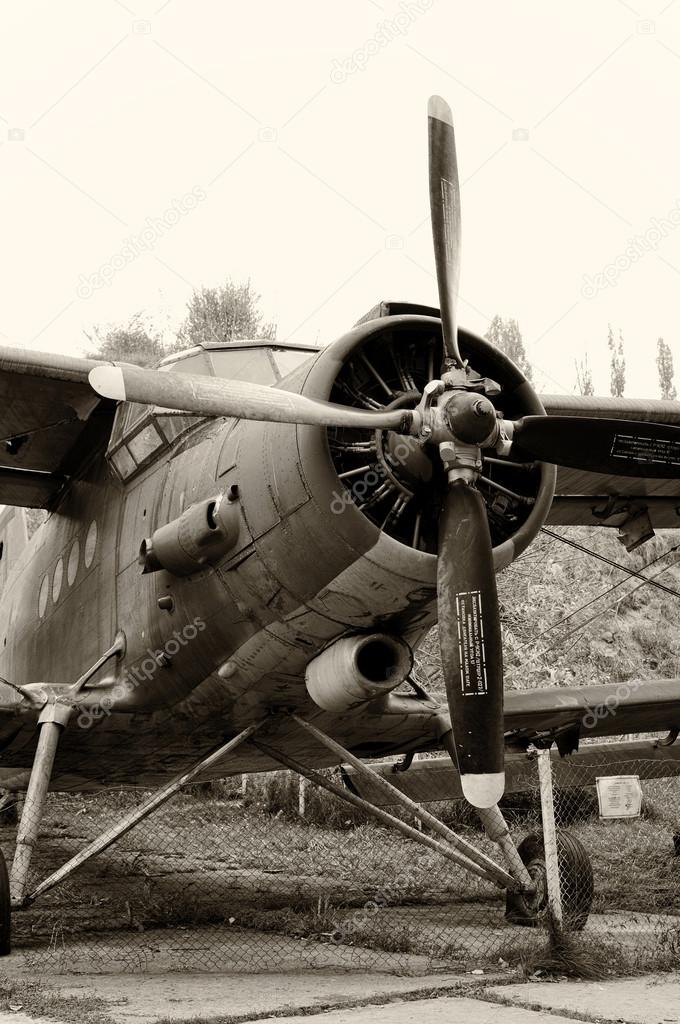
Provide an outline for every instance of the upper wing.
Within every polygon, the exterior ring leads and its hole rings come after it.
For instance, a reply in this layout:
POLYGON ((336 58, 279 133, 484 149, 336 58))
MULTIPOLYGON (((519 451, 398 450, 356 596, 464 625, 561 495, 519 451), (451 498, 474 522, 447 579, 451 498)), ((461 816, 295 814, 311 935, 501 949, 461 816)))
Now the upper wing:
POLYGON ((50 507, 66 480, 78 471, 83 462, 106 441, 110 432, 115 404, 100 399, 89 386, 87 373, 99 363, 93 360, 0 346, 0 503, 29 507, 50 507))
MULTIPOLYGON (((548 519, 549 524, 572 525, 597 525, 608 519, 611 525, 618 525, 617 516, 629 516, 644 508, 648 511, 653 526, 657 528, 680 527, 680 518, 677 510, 680 505, 680 469, 677 479, 664 479, 623 477, 564 468, 558 468, 555 498, 548 519)), ((663 423, 680 426, 680 402, 675 401, 577 396, 540 395, 547 414, 595 417, 663 423)))

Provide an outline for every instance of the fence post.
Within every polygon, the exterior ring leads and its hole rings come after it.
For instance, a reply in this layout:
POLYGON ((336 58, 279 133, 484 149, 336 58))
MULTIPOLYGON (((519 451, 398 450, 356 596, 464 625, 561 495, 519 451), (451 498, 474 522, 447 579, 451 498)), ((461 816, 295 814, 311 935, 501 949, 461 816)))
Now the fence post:
POLYGON ((304 776, 298 776, 298 812, 300 817, 304 818, 306 809, 306 793, 308 781, 304 776))
POLYGON ((557 839, 554 810, 552 776, 552 763, 549 749, 538 749, 537 754, 544 845, 546 868, 547 900, 552 919, 556 927, 561 930, 563 921, 560 885, 557 839))

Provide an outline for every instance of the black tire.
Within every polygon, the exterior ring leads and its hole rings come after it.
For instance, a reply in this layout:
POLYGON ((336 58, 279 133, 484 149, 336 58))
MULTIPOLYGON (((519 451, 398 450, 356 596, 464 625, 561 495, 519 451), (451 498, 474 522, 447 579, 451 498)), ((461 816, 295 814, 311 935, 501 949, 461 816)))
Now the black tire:
MULTIPOLYGON (((584 846, 575 836, 565 831, 557 831, 558 858, 563 918, 563 927, 569 931, 579 931, 583 929, 588 919, 593 900, 594 890, 592 864, 584 846)), ((536 893, 530 898, 524 894, 508 892, 506 898, 506 918, 510 923, 527 927, 535 927, 545 923, 547 914, 547 892, 545 870, 545 857, 542 833, 532 833, 525 838, 517 849, 530 874, 537 884, 536 893)))
POLYGON ((11 913, 10 890, 8 874, 4 857, 0 850, 0 956, 5 956, 10 954, 11 950, 11 913))

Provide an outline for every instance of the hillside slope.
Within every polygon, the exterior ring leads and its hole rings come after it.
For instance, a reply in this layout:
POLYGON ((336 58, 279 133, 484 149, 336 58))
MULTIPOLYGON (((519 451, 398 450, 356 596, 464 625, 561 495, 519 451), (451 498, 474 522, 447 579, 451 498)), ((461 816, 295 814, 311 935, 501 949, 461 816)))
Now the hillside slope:
MULTIPOLYGON (((498 577, 503 630, 506 689, 525 689, 555 685, 570 686, 644 679, 680 677, 680 598, 658 589, 542 533, 526 553, 498 577)), ((680 593, 680 530, 664 531, 630 554, 619 542, 615 530, 593 527, 555 529, 558 534, 637 571, 680 593)), ((433 693, 444 694, 436 628, 429 633, 416 656, 419 678, 433 693)))

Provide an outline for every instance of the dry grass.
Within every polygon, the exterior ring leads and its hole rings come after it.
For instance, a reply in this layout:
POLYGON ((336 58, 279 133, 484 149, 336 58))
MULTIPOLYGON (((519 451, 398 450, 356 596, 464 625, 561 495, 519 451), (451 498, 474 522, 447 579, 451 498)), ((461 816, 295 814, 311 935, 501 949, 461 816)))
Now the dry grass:
POLYGON ((3 1020, 9 1020, 13 1014, 20 1011, 27 1016, 45 1018, 68 1024, 116 1024, 115 1019, 106 1011, 110 1008, 110 1003, 93 995, 79 997, 67 996, 49 989, 42 982, 32 982, 0 980, 0 1014, 3 1020))
MULTIPOLYGON (((581 685, 639 679, 674 677, 680 675, 680 633, 668 629, 668 622, 677 621, 678 599, 632 578, 554 629, 549 627, 626 578, 624 573, 573 549, 552 538, 540 535, 528 551, 498 577, 503 629, 506 686, 525 689, 555 685, 581 685), (600 612, 591 623, 585 621, 600 612)), ((586 527, 556 531, 636 571, 678 542, 680 531, 666 531, 632 553, 626 552, 615 536, 617 531, 586 527)), ((426 639, 417 658, 421 681, 435 694, 444 695, 436 629, 426 639)), ((667 586, 680 590, 677 552, 648 570, 649 576, 665 566, 672 566, 658 580, 667 586)))

